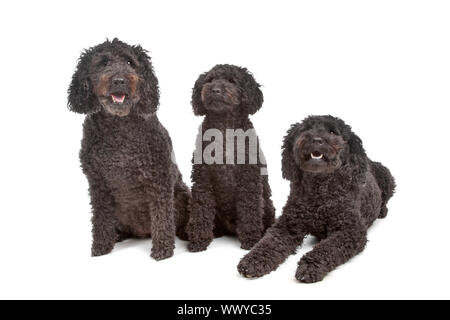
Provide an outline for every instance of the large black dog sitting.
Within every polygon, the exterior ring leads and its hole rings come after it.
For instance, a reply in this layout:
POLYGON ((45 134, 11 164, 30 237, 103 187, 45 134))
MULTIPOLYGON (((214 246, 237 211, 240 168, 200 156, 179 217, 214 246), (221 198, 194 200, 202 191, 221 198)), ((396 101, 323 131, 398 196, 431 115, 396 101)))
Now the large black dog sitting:
POLYGON ((97 256, 109 253, 118 241, 131 237, 153 237, 152 257, 158 260, 173 256, 176 230, 183 238, 188 215, 190 192, 184 183, 177 166, 172 160, 172 144, 168 133, 160 123, 155 113, 159 102, 158 81, 154 74, 149 55, 139 46, 130 46, 114 38, 113 42, 107 41, 84 52, 81 57, 69 88, 69 108, 73 111, 86 114, 80 158, 83 170, 88 179, 93 213, 93 234, 92 255, 97 256))
POLYGON ((387 168, 379 163, 371 161, 366 155, 361 141, 342 120, 331 116, 312 116, 292 126, 285 137, 282 156, 282 167, 283 177, 291 181, 291 191, 282 215, 264 237, 238 265, 239 272, 248 278, 260 277, 274 270, 301 245, 305 236, 311 234, 319 238, 320 242, 300 260, 296 275, 299 281, 311 283, 322 280, 325 275, 363 250, 366 244, 367 230, 377 218, 384 218, 387 213, 387 202, 393 194, 395 186, 394 179, 387 168))
POLYGON ((209 71, 200 75, 193 87, 192 104, 195 115, 205 115, 195 154, 201 156, 198 164, 195 155, 192 173, 192 213, 186 230, 190 241, 189 250, 194 252, 205 250, 214 237, 229 234, 238 236, 242 248, 249 249, 260 240, 266 230, 274 221, 274 209, 271 199, 271 193, 259 146, 259 142, 249 117, 262 107, 263 96, 258 84, 247 69, 231 65, 217 65, 209 71), (202 157, 209 146, 201 139, 208 131, 218 133, 215 143, 219 144, 215 156, 220 163, 206 163, 202 157), (241 140, 246 142, 240 146, 235 144, 234 135, 231 140, 226 139, 230 131, 234 133, 238 132, 250 134, 241 140), (227 149, 233 144, 233 150, 227 149))

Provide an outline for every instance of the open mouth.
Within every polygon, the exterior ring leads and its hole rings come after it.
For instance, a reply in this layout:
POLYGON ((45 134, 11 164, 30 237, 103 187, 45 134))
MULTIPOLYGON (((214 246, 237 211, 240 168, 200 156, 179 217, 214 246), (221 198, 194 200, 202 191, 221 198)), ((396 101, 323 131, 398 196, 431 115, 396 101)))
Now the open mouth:
POLYGON ((323 154, 317 151, 315 151, 310 154, 311 158, 311 159, 316 160, 321 160, 323 158, 323 154))
POLYGON ((126 95, 122 93, 115 93, 111 94, 111 96, 113 103, 118 104, 123 104, 123 103, 125 100, 126 95))

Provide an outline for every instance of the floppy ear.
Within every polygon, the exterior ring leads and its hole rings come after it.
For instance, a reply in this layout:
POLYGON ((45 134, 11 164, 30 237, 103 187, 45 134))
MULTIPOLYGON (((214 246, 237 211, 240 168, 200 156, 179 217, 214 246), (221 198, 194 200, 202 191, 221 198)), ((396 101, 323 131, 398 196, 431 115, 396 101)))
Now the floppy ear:
POLYGON ((367 163, 366 159, 367 159, 366 153, 363 147, 362 140, 352 131, 350 126, 347 126, 348 134, 347 143, 349 147, 349 162, 356 168, 359 173, 365 172, 367 168, 367 163))
POLYGON ((342 119, 329 115, 324 117, 330 121, 334 122, 340 129, 343 138, 346 142, 348 146, 348 150, 350 162, 355 163, 359 163, 363 164, 367 156, 364 149, 362 144, 362 140, 353 132, 351 126, 347 125, 342 119))
POLYGON ((139 93, 140 99, 136 106, 137 112, 144 115, 156 113, 159 103, 160 94, 159 91, 158 80, 154 72, 150 56, 149 58, 148 52, 138 45, 132 47, 135 54, 139 62, 140 68, 139 72, 142 79, 139 79, 139 93))
POLYGON ((297 166, 295 162, 293 151, 293 146, 295 138, 297 135, 300 128, 300 123, 294 123, 290 128, 284 138, 282 148, 282 177, 290 181, 293 181, 295 177, 300 177, 301 173, 297 166))
POLYGON ((251 74, 246 70, 244 71, 247 72, 247 79, 243 86, 242 91, 242 105, 246 108, 249 115, 256 113, 261 107, 263 103, 263 95, 260 89, 260 85, 256 82, 252 74, 251 74))
POLYGON ((192 95, 191 104, 195 115, 204 115, 206 114, 206 110, 203 104, 201 97, 201 93, 207 74, 208 73, 204 73, 199 76, 194 85, 194 87, 192 91, 192 95))
POLYGON ((363 157, 367 156, 366 155, 365 151, 362 144, 362 140, 354 133, 352 132, 351 131, 349 140, 347 142, 349 146, 350 152, 351 154, 363 157))
POLYGON ((92 86, 89 79, 88 72, 89 66, 91 62, 92 50, 88 50, 83 53, 78 60, 78 64, 72 78, 68 91, 68 106, 69 110, 79 113, 85 114, 95 112, 99 110, 99 106, 95 104, 95 96, 92 91, 92 86))

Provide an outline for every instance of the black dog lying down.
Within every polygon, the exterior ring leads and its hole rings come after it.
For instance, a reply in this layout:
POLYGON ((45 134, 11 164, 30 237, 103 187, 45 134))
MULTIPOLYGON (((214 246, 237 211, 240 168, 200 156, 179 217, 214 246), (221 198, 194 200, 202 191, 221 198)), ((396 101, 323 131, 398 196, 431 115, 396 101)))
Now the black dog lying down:
POLYGON ((361 141, 342 120, 329 116, 310 116, 301 123, 294 124, 289 130, 284 140, 282 158, 282 167, 283 177, 291 181, 291 191, 282 215, 250 252, 241 261, 238 266, 239 273, 247 277, 260 277, 274 270, 301 245, 306 235, 311 234, 319 238, 320 242, 299 261, 296 277, 299 281, 310 283, 322 280, 330 272, 363 250, 367 240, 367 230, 377 218, 384 218, 387 213, 386 203, 392 197, 395 187, 394 179, 387 168, 381 164, 370 160, 366 155, 361 141))
POLYGON ((93 213, 93 234, 92 255, 97 256, 109 253, 118 241, 131 237, 153 237, 152 257, 159 260, 172 256, 175 243, 175 234, 185 238, 184 227, 187 222, 190 197, 190 191, 184 183, 177 166, 172 160, 172 144, 168 133, 158 120, 156 112, 159 101, 158 80, 154 74, 150 58, 140 46, 130 46, 115 39, 93 47, 82 54, 69 89, 69 107, 72 111, 86 114, 80 159, 83 170, 88 179, 93 213))

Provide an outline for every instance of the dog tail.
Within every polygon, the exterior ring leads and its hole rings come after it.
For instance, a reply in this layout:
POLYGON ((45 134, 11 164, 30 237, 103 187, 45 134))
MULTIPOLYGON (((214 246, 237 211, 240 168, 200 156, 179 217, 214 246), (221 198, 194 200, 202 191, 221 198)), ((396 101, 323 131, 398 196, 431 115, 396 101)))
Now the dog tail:
POLYGON ((375 177, 380 188, 382 193, 382 204, 380 213, 378 218, 385 218, 388 212, 387 205, 388 200, 392 197, 395 191, 396 185, 395 180, 391 173, 390 173, 389 169, 382 165, 381 163, 371 161, 371 172, 375 177))
POLYGON ((175 185, 174 192, 174 204, 175 214, 176 230, 176 234, 180 239, 185 240, 189 240, 185 229, 190 217, 192 198, 190 190, 184 182, 180 178, 179 182, 175 185))

